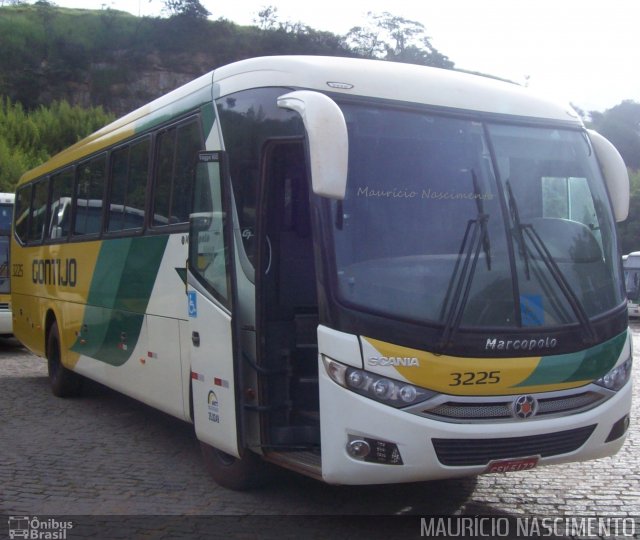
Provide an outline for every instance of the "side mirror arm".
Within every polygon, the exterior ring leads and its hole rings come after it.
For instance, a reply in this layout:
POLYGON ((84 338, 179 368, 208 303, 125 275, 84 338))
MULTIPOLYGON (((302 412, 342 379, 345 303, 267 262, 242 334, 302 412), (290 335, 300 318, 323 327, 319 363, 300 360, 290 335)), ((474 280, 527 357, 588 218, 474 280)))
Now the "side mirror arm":
POLYGON ((330 98, 324 94, 314 91, 302 90, 292 92, 279 97, 277 101, 278 107, 292 110, 298 113, 302 119, 306 131, 310 161, 312 189, 315 194, 334 199, 341 200, 345 198, 348 166, 348 136, 345 118, 337 104, 330 98))

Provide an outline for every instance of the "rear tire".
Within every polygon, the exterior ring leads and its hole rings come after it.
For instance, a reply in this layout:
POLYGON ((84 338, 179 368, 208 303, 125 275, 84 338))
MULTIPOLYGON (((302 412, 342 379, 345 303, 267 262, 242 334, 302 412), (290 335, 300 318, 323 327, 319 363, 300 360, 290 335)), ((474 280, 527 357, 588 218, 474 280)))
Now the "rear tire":
POLYGON ((49 381, 52 392, 55 396, 63 398, 68 397, 74 397, 80 395, 82 386, 82 377, 63 366, 62 359, 59 333, 56 321, 51 326, 47 340, 47 345, 46 349, 49 381))
POLYGON ((267 465, 256 453, 245 451, 243 458, 237 458, 205 443, 200 442, 201 449, 205 467, 216 483, 223 487, 238 491, 243 491, 263 485, 268 478, 267 465))

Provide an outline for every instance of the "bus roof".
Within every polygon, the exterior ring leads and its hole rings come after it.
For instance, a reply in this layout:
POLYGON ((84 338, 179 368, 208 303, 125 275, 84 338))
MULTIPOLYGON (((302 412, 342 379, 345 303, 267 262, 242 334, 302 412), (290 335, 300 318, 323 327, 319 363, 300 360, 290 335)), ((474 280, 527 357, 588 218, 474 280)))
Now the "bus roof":
POLYGON ((243 60, 221 67, 186 84, 113 122, 55 156, 46 163, 26 173, 20 180, 21 184, 109 146, 220 97, 245 89, 280 86, 310 89, 347 95, 362 96, 455 109, 573 123, 578 126, 583 124, 572 108, 540 97, 523 87, 491 78, 442 69, 384 61, 336 57, 308 56, 272 56, 243 60))
POLYGON ((581 124, 579 117, 568 104, 562 104, 540 97, 530 90, 519 85, 487 77, 450 70, 388 61, 335 57, 309 56, 275 56, 243 60, 216 69, 213 74, 215 84, 219 86, 218 97, 246 88, 265 86, 289 86, 350 95, 367 96, 384 99, 480 112, 547 119, 581 124))

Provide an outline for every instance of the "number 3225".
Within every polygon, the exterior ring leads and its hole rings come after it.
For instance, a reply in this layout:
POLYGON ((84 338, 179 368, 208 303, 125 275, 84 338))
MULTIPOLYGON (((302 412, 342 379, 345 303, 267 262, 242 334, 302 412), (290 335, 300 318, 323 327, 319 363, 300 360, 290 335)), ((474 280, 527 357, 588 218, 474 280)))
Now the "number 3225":
POLYGON ((500 380, 500 371, 492 371, 488 372, 484 371, 480 371, 476 372, 453 372, 449 374, 453 377, 453 381, 449 383, 449 386, 472 385, 499 384, 500 380))

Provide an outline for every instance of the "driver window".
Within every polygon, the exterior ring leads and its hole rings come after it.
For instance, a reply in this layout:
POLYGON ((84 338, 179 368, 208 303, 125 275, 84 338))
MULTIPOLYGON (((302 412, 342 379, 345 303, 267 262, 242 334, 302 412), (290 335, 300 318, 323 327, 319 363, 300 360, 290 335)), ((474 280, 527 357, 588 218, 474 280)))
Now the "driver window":
POLYGON ((572 177, 542 177, 542 186, 543 218, 557 218, 566 219, 584 224, 591 230, 601 246, 602 245, 597 216, 594 204, 586 178, 572 177))
POLYGON ((226 215, 223 205, 223 191, 220 164, 217 160, 205 163, 199 163, 197 169, 192 211, 190 215, 190 241, 189 266, 202 284, 219 300, 229 308, 230 302, 229 267, 229 254, 224 233, 226 220, 226 215))

